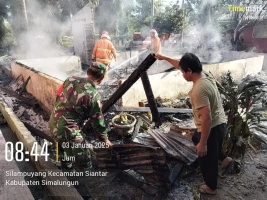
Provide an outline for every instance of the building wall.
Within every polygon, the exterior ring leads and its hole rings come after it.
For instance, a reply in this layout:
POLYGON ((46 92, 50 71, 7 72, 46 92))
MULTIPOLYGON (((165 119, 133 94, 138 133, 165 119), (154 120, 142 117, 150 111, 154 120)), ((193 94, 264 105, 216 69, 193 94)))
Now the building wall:
POLYGON ((94 16, 92 8, 92 5, 89 3, 74 16, 72 20, 72 30, 73 34, 74 46, 75 55, 79 56, 80 57, 83 64, 85 64, 89 65, 91 61, 91 57, 95 42, 95 33, 94 20, 94 16))
POLYGON ((267 53, 267 38, 265 38, 255 37, 254 33, 253 35, 254 27, 247 27, 240 33, 239 38, 240 40, 241 38, 243 39, 243 43, 246 47, 250 47, 251 48, 255 47, 255 51, 258 53, 267 53))
POLYGON ((31 77, 26 87, 27 92, 33 95, 42 105, 46 111, 50 113, 53 110, 56 97, 56 91, 60 86, 60 85, 64 82, 59 80, 40 72, 36 74, 36 71, 33 71, 32 68, 28 68, 20 63, 16 63, 14 61, 11 65, 12 75, 13 78, 17 78, 20 75, 22 75, 24 82, 29 76, 31 77))
MULTIPOLYGON (((193 83, 185 81, 180 71, 176 70, 176 71, 169 72, 151 75, 150 74, 149 78, 155 98, 158 97, 170 99, 174 99, 182 95, 186 95, 190 90, 193 83)), ((203 65, 204 71, 211 72, 216 79, 220 80, 221 75, 225 73, 229 70, 232 72, 233 79, 237 81, 240 80, 249 74, 253 75, 261 71, 262 69, 264 55, 245 59, 237 60, 221 63, 203 65)), ((122 96, 122 102, 123 106, 138 106, 138 102, 146 99, 146 97, 141 80, 140 79, 122 96)))

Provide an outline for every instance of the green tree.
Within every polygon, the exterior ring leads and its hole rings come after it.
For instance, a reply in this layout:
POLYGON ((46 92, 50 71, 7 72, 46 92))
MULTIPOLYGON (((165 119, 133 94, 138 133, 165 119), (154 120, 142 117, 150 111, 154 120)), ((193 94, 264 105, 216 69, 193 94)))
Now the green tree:
MULTIPOLYGON (((147 1, 137 0, 130 5, 127 10, 124 11, 125 15, 125 21, 127 25, 128 34, 132 37, 133 32, 142 32, 143 36, 148 35, 150 28, 151 30, 151 25, 152 15, 151 17, 152 4, 151 0, 147 1)), ((160 13, 162 13, 164 9, 162 5, 160 0, 156 0, 155 2, 154 0, 154 11, 155 15, 154 17, 160 13)))
POLYGON ((1 43, 5 35, 6 30, 4 24, 4 19, 6 18, 7 14, 7 8, 4 2, 2 1, 0 1, 0 43, 1 43))
POLYGON ((177 4, 170 7, 168 5, 165 9, 165 11, 159 12, 156 15, 154 21, 154 28, 156 28, 158 30, 159 34, 166 33, 179 33, 182 29, 183 23, 184 25, 185 20, 183 16, 183 11, 177 4))

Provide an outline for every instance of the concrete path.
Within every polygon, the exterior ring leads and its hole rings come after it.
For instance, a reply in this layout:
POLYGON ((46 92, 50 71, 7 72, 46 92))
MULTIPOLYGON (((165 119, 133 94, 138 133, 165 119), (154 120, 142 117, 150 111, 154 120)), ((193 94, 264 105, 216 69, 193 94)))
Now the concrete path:
MULTIPOLYGON (((16 185, 17 186, 7 184, 7 181, 10 180, 12 181, 15 180, 20 182, 24 180, 24 177, 18 176, 5 176, 7 175, 7 171, 12 171, 17 172, 21 171, 16 161, 9 161, 11 162, 6 161, 5 154, 6 151, 11 151, 5 149, 5 143, 9 141, 13 142, 15 145, 16 139, 14 135, 7 126, 4 126, 0 125, 0 199, 3 200, 33 200, 34 198, 28 186, 24 186, 16 185)), ((23 164, 27 165, 30 165, 30 162, 26 163, 23 164)))

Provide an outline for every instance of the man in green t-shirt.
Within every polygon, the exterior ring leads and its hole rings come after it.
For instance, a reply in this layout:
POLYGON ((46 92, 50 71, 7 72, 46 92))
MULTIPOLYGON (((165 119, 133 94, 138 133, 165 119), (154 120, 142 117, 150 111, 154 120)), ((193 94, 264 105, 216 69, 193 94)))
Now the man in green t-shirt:
POLYGON ((200 168, 205 182, 205 184, 200 187, 200 192, 210 194, 217 194, 218 161, 219 159, 223 168, 226 168, 232 162, 232 158, 226 156, 222 151, 223 138, 226 131, 226 124, 227 120, 224 112, 220 95, 216 85, 216 81, 212 78, 207 76, 202 70, 202 65, 198 57, 191 53, 187 53, 179 60, 173 59, 164 55, 156 54, 156 58, 160 60, 165 60, 181 71, 185 80, 188 81, 193 82, 193 86, 188 95, 189 95, 194 117, 194 121, 197 128, 197 137, 193 141, 196 145, 196 149, 199 159, 200 168))

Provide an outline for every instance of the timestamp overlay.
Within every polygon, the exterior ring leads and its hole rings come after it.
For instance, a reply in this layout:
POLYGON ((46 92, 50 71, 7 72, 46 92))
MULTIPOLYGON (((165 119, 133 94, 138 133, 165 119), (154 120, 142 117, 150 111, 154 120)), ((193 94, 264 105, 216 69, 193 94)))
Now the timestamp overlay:
MULTIPOLYGON (((82 187, 82 180, 87 177, 106 177, 108 172, 92 170, 85 171, 71 170, 66 170, 58 167, 62 160, 63 160, 75 163, 75 156, 63 157, 60 155, 59 150, 60 145, 64 147, 79 148, 107 148, 106 143, 94 143, 94 145, 86 143, 82 144, 72 144, 66 143, 62 144, 56 143, 55 148, 55 162, 52 162, 49 155, 47 142, 41 146, 36 142, 34 142, 31 150, 26 150, 22 142, 18 141, 5 141, 5 138, 1 134, 0 140, 1 144, 0 146, 2 154, 0 162, 1 162, 0 185, 2 192, 0 195, 0 199, 17 199, 21 199, 21 195, 25 195, 25 199, 32 199, 41 198, 44 194, 41 193, 34 196, 35 190, 44 191, 44 187, 49 187, 58 191, 57 195, 64 196, 68 196, 71 194, 67 191, 71 191, 76 186, 82 187), (39 163, 36 168, 33 165, 39 163), (12 198, 9 196, 14 193, 12 198), (20 194, 19 198, 15 196, 20 194), (38 169, 38 165, 42 166, 38 169)), ((84 190, 83 193, 87 193, 84 190)), ((82 194, 83 196, 87 194, 82 194)))

